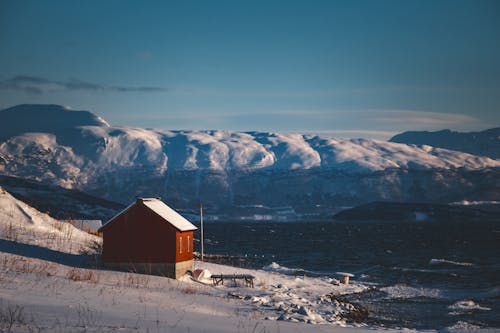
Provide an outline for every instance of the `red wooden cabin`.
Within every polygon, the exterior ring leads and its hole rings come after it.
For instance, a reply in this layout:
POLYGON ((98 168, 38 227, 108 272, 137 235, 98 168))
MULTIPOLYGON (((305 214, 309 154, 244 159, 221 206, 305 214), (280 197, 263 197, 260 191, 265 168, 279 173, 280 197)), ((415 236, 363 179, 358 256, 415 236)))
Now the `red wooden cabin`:
POLYGON ((102 260, 106 266, 118 269, 165 276, 177 279, 188 271, 192 271, 193 265, 193 232, 198 229, 187 220, 160 200, 155 198, 140 198, 101 227, 98 231, 103 233, 103 249, 102 260))

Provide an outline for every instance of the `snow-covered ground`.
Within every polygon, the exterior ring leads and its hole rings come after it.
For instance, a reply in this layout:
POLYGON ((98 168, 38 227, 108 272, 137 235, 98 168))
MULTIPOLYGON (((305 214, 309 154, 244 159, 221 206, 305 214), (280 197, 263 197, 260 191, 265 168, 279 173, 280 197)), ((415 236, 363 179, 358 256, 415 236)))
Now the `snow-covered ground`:
POLYGON ((15 198, 0 186, 0 238, 4 240, 39 246, 52 250, 73 254, 77 254, 92 251, 92 248, 99 245, 102 239, 82 231, 71 224, 71 221, 61 221, 54 219, 48 215, 39 211, 23 202, 15 198))
POLYGON ((219 273, 248 273, 256 276, 256 288, 248 288, 240 286, 212 286, 210 279, 205 283, 186 277, 180 281, 161 277, 103 270, 98 268, 93 256, 88 254, 99 238, 76 229, 71 224, 55 220, 11 196, 4 189, 0 190, 0 330, 20 332, 79 332, 83 331, 98 332, 106 331, 147 332, 329 332, 339 330, 338 324, 343 325, 340 312, 349 310, 325 295, 360 291, 367 287, 361 285, 335 286, 332 279, 314 281, 309 278, 297 278, 266 271, 251 271, 213 264, 197 262, 196 267, 219 273), (333 325, 311 325, 318 324, 337 324, 333 325))
MULTIPOLYGON (((309 281, 294 281, 279 274, 256 272, 257 285, 254 289, 241 287, 207 285, 186 279, 179 281, 161 277, 110 271, 76 268, 44 260, 23 257, 7 253, 0 253, 0 299, 0 325, 5 330, 12 324, 13 331, 20 332, 46 331, 55 332, 211 332, 325 332, 360 331, 356 328, 343 328, 337 325, 312 324, 273 320, 279 311, 273 308, 279 303, 278 298, 284 299, 283 306, 298 306, 294 317, 301 321, 318 316, 308 306, 309 300, 318 297, 306 294, 321 291, 328 285, 318 287, 306 286, 309 281), (288 292, 275 292, 282 283, 281 289, 288 288, 288 292), (250 299, 241 299, 239 295, 250 299)), ((231 268, 203 263, 213 270, 228 272, 231 268)), ((328 291, 335 291, 336 287, 330 287, 328 291)))
MULTIPOLYGON (((286 275, 272 270, 251 270, 197 261, 195 265, 195 269, 203 269, 215 274, 249 274, 255 276, 255 288, 245 288, 230 281, 227 282, 229 286, 224 288, 216 287, 228 293, 231 297, 241 299, 260 310, 266 319, 295 322, 303 322, 313 324, 330 324, 346 326, 346 319, 350 319, 361 312, 351 304, 335 300, 339 296, 352 293, 358 293, 368 290, 369 286, 352 282, 350 285, 340 284, 337 279, 286 275)), ((209 284, 211 280, 204 281, 209 284)))
MULTIPOLYGON (((101 269, 89 249, 99 240, 95 237, 66 224, 61 228, 58 222, 17 200, 1 189, 0 198, 0 226, 4 229, 0 236, 0 331, 13 332, 240 332, 251 333, 279 332, 366 332, 378 328, 359 324, 346 323, 361 313, 352 305, 341 300, 340 295, 363 292, 371 286, 354 281, 351 285, 338 284, 335 279, 327 278, 299 277, 282 274, 287 269, 274 264, 262 270, 251 270, 195 261, 195 270, 209 271, 215 274, 251 274, 255 276, 255 287, 251 288, 229 282, 215 287, 208 278, 196 280, 187 276, 178 281, 162 277, 113 271, 101 269)), ((473 301, 453 306, 454 311, 478 306, 473 301)), ((470 330, 474 328, 458 325, 454 330, 470 330)))

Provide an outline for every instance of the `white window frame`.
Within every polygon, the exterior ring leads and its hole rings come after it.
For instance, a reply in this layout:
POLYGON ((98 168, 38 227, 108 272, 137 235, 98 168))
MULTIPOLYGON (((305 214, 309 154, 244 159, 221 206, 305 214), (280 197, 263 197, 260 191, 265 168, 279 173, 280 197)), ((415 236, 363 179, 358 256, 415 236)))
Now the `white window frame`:
POLYGON ((182 254, 182 234, 179 239, 179 254, 182 254))

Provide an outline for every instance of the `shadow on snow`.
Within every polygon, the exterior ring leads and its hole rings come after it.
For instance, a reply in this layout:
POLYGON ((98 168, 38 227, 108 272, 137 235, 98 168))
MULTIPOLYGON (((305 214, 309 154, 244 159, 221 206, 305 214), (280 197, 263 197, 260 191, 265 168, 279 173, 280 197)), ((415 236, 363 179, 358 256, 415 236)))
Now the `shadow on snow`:
POLYGON ((83 268, 97 268, 99 260, 98 255, 78 254, 74 254, 57 251, 36 245, 32 245, 3 239, 0 239, 0 252, 2 252, 43 260, 74 267, 83 268))

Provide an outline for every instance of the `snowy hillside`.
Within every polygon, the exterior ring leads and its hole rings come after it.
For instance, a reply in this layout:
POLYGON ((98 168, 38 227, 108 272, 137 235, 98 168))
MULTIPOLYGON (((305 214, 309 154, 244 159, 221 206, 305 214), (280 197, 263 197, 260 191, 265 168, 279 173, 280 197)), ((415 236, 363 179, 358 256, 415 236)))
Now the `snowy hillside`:
POLYGON ((355 205, 375 200, 422 201, 499 200, 500 192, 493 179, 498 175, 499 160, 428 146, 418 146, 364 139, 338 139, 308 135, 253 132, 244 133, 221 131, 173 131, 109 126, 104 120, 88 112, 82 113, 55 106, 24 105, 0 111, 3 127, 16 129, 16 135, 6 136, 0 143, 0 174, 46 182, 87 192, 91 194, 126 204, 138 195, 162 197, 177 208, 189 210, 197 207, 200 200, 207 204, 208 213, 238 215, 249 207, 259 208, 248 211, 249 216, 262 218, 277 217, 287 220, 291 215, 330 214, 335 207, 355 205), (43 122, 38 129, 34 122, 24 128, 28 133, 17 133, 23 120, 35 113, 47 121, 54 119, 56 126, 48 128, 43 122))
POLYGON ((419 132, 405 132, 397 135, 390 139, 391 142, 424 145, 429 145, 468 153, 480 156, 487 156, 491 158, 500 159, 500 128, 493 128, 484 131, 464 133, 447 130, 432 132, 423 131, 419 132))
POLYGON ((40 246, 54 250, 77 254, 82 252, 89 251, 95 242, 100 242, 100 238, 89 234, 78 229, 69 223, 56 220, 45 214, 40 212, 21 201, 17 200, 4 189, 0 187, 0 238, 22 243, 40 246))

